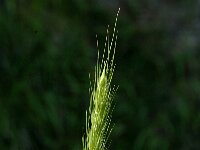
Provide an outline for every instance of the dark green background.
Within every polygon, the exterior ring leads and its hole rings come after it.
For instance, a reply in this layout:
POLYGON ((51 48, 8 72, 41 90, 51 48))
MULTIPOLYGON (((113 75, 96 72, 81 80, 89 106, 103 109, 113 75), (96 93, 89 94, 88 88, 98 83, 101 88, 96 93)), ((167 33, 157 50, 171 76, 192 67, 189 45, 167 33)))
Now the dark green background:
POLYGON ((103 47, 107 24, 113 27, 118 7, 122 7, 118 23, 119 37, 115 61, 117 65, 113 83, 120 86, 115 99, 116 105, 113 114, 114 130, 111 136, 112 142, 110 149, 117 150, 168 150, 200 150, 200 144, 200 17, 200 2, 192 0, 89 0, 0 0, 0 150, 77 150, 82 149, 81 139, 85 129, 85 111, 89 105, 89 96, 88 92, 89 84, 88 73, 93 73, 97 55, 96 42, 96 34, 98 34, 101 48, 103 47))

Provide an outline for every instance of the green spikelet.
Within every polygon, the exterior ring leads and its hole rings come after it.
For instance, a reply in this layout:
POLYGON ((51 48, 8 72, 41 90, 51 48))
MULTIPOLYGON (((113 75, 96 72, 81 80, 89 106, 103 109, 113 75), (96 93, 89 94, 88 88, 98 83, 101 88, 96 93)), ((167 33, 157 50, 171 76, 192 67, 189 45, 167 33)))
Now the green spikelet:
MULTIPOLYGON (((108 138, 112 130, 111 121, 112 112, 113 108, 113 98, 117 89, 117 86, 111 87, 111 82, 113 75, 115 67, 114 63, 114 59, 116 46, 117 37, 116 30, 116 25, 118 16, 120 9, 119 10, 116 19, 112 36, 111 41, 109 39, 109 26, 108 26, 106 39, 104 47, 103 57, 100 60, 99 56, 99 52, 98 50, 98 55, 97 64, 95 68, 95 77, 93 87, 91 83, 90 84, 90 88, 89 90, 91 94, 90 100, 89 115, 87 111, 86 112, 86 135, 82 137, 83 146, 83 150, 102 150, 107 149, 107 146, 108 138)), ((98 46, 98 39, 97 41, 97 48, 98 46)))

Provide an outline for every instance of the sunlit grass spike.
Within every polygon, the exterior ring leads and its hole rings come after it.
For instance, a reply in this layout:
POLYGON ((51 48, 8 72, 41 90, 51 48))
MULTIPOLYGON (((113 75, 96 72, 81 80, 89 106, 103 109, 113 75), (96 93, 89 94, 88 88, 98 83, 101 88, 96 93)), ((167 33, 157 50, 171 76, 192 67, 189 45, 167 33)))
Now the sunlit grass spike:
MULTIPOLYGON (((82 139, 83 145, 83 150, 103 150, 107 149, 107 144, 109 136, 112 130, 111 120, 112 116, 113 106, 113 99, 116 92, 117 88, 116 86, 112 87, 111 84, 112 79, 115 68, 114 62, 114 58, 116 46, 117 36, 117 32, 116 28, 117 20, 120 9, 119 8, 117 15, 111 40, 110 41, 109 34, 109 25, 107 30, 107 34, 104 47, 103 54, 102 58, 100 58, 99 50, 98 49, 98 54, 97 63, 95 69, 94 80, 92 85, 90 82, 90 86, 89 91, 91 95, 90 96, 90 104, 89 111, 86 111, 86 133, 83 137, 82 139)), ((98 39, 97 41, 97 49, 98 47, 98 39)))

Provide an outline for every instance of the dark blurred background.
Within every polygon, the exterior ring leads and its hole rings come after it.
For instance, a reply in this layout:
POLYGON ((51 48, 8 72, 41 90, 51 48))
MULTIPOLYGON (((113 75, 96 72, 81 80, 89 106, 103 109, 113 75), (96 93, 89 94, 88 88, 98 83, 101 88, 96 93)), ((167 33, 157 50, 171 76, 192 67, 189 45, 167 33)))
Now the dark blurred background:
POLYGON ((117 68, 112 83, 120 86, 115 99, 116 105, 113 114, 114 129, 111 137, 112 141, 110 149, 115 150, 168 150, 200 150, 200 144, 200 16, 200 1, 195 0, 91 0, 0 0, 0 150, 82 150, 81 138, 85 130, 85 112, 89 105, 89 96, 88 92, 89 84, 88 73, 93 73, 97 58, 96 39, 98 33, 100 48, 103 48, 107 25, 113 26, 118 8, 121 7, 118 24, 119 36, 116 57, 117 68))

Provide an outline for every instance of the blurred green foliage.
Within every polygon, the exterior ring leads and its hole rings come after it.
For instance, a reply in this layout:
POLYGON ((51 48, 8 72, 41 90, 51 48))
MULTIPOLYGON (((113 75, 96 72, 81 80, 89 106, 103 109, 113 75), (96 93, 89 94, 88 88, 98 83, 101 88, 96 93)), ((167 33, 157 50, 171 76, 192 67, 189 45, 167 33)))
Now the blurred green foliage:
POLYGON ((121 6, 121 11, 118 24, 119 36, 116 58, 117 67, 114 78, 114 83, 120 85, 116 98, 116 103, 113 120, 115 126, 112 136, 112 143, 110 149, 121 150, 129 149, 138 150, 148 149, 152 150, 179 149, 190 149, 195 150, 200 149, 200 73, 200 48, 198 44, 200 40, 199 13, 200 4, 196 1, 182 0, 177 1, 139 0, 118 0, 114 1, 110 0, 86 0, 55 0, 36 0, 32 1, 18 0, 0 0, 0 150, 59 150, 63 149, 75 150, 82 149, 81 137, 85 130, 85 111, 88 107, 89 99, 88 89, 89 85, 88 73, 93 72, 97 54, 95 34, 99 34, 100 47, 103 47, 107 24, 113 25, 117 9, 121 6))

